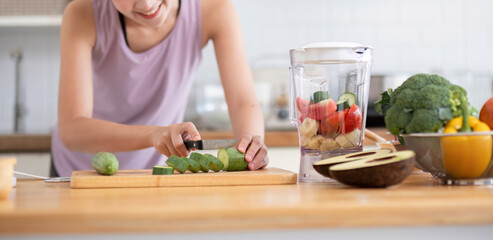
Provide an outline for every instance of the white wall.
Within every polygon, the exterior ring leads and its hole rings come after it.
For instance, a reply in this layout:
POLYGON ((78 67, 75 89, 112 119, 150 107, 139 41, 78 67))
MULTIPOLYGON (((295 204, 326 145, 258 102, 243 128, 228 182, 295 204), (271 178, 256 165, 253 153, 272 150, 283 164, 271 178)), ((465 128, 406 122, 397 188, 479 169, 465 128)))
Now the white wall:
MULTIPOLYGON (((437 72, 451 75, 468 73, 484 75, 493 74, 493 27, 493 15, 489 13, 493 7, 493 1, 487 0, 283 0, 232 0, 237 10, 241 23, 247 55, 254 69, 262 59, 278 59, 274 67, 287 69, 289 64, 288 50, 308 42, 323 41, 351 41, 372 45, 375 49, 373 72, 377 74, 389 74, 427 72, 437 72)), ((59 63, 58 40, 59 31, 57 27, 25 28, 0 27, 0 133, 11 133, 13 128, 13 104, 14 70, 13 63, 9 58, 9 52, 11 48, 18 46, 23 50, 22 75, 24 98, 28 111, 25 128, 29 133, 42 133, 50 131, 56 120, 57 83, 59 63)), ((212 45, 210 43, 204 50, 203 62, 197 75, 198 84, 205 82, 219 82, 212 45)), ((474 77, 465 77, 463 82, 471 88, 481 87, 475 81, 474 77)), ((190 111, 187 116, 194 116, 190 111)))

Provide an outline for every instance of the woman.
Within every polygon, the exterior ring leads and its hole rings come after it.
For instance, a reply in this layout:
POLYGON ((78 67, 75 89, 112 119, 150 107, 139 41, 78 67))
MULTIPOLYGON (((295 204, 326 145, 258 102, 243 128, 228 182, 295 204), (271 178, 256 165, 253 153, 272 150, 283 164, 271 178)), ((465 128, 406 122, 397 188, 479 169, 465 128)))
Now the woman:
POLYGON ((261 111, 255 97, 252 77, 243 48, 239 23, 232 4, 226 0, 76 0, 66 6, 61 27, 61 58, 58 115, 58 125, 53 133, 52 147, 55 169, 60 176, 69 176, 73 170, 90 169, 92 154, 103 151, 116 153, 122 169, 148 169, 157 164, 162 164, 168 155, 188 156, 189 152, 183 144, 183 140, 197 140, 201 138, 193 123, 182 121, 193 77, 201 58, 201 49, 212 39, 235 136, 239 139, 237 147, 240 152, 245 152, 245 158, 249 163, 248 167, 253 170, 265 167, 268 163, 267 149, 263 141, 264 126, 261 111))

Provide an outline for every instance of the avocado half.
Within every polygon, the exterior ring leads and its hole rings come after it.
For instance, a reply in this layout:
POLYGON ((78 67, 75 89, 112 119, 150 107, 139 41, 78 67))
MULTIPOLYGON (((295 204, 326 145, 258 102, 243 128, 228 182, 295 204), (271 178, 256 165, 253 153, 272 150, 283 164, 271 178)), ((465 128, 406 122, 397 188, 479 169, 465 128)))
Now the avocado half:
POLYGON ((371 157, 356 161, 335 165, 329 168, 329 172, 333 178, 342 183, 347 185, 361 187, 372 187, 376 188, 381 187, 388 187, 402 182, 413 170, 415 163, 415 154, 412 150, 407 150, 379 156, 371 157))
POLYGON ((329 168, 334 165, 343 163, 365 159, 371 157, 375 157, 391 153, 392 151, 389 149, 379 149, 375 150, 370 150, 359 152, 329 158, 318 161, 312 164, 315 170, 320 174, 326 177, 331 177, 329 172, 329 168))

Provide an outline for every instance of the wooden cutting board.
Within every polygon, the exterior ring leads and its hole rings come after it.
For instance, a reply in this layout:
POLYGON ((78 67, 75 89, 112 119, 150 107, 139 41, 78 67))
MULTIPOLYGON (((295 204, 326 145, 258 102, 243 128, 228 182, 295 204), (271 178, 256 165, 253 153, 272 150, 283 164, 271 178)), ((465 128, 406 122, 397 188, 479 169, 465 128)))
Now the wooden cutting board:
POLYGON ((193 173, 187 172, 183 174, 177 173, 170 175, 152 175, 152 170, 148 169, 136 170, 119 170, 114 175, 108 176, 101 175, 94 170, 81 170, 73 172, 71 178, 71 188, 121 188, 144 187, 171 187, 194 186, 225 186, 248 185, 265 185, 288 184, 295 184, 297 181, 297 174, 290 171, 277 168, 267 168, 255 171, 216 172, 202 173, 193 173))

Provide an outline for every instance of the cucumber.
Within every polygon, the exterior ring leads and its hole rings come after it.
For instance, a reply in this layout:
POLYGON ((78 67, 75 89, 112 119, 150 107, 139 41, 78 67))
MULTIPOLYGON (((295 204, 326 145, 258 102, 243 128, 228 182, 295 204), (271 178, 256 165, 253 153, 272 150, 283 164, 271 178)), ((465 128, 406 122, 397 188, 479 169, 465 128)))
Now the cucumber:
POLYGON ((195 160, 191 158, 187 158, 188 161, 190 166, 189 166, 188 170, 194 173, 196 173, 200 171, 201 169, 201 165, 195 160))
POLYGON ((203 172, 209 172, 211 164, 211 160, 206 157, 200 153, 194 152, 192 154, 191 152, 190 159, 194 160, 200 164, 200 167, 203 172))
POLYGON ((204 157, 208 157, 207 158, 212 161, 211 162, 210 169, 214 171, 214 172, 218 172, 222 170, 224 166, 223 162, 221 161, 216 157, 210 154, 204 154, 204 157))
POLYGON ((354 93, 350 92, 347 92, 345 93, 340 96, 339 97, 337 102, 341 101, 342 102, 346 100, 348 101, 349 108, 350 107, 354 104, 356 103, 356 97, 354 93))
POLYGON ((313 97, 314 103, 317 103, 324 100, 329 99, 330 95, 329 97, 329 92, 327 91, 318 91, 313 93, 313 97))
POLYGON ((173 155, 171 156, 170 156, 166 162, 168 165, 168 166, 172 167, 177 170, 181 173, 184 173, 189 167, 189 162, 186 158, 184 159, 173 155))
POLYGON ((226 148, 224 149, 219 149, 217 158, 223 163, 223 170, 228 171, 239 171, 247 169, 249 163, 244 160, 245 154, 240 152, 235 148, 226 148))
POLYGON ((343 99, 345 100, 337 101, 336 103, 337 107, 337 111, 341 111, 345 109, 350 108, 349 100, 347 99, 343 99))
POLYGON ((103 175, 111 175, 115 173, 119 168, 119 162, 115 155, 111 153, 107 152, 99 152, 93 156, 91 163, 93 168, 99 173, 103 175))
POLYGON ((174 168, 169 166, 155 165, 153 168, 152 175, 169 175, 174 173, 174 168))

